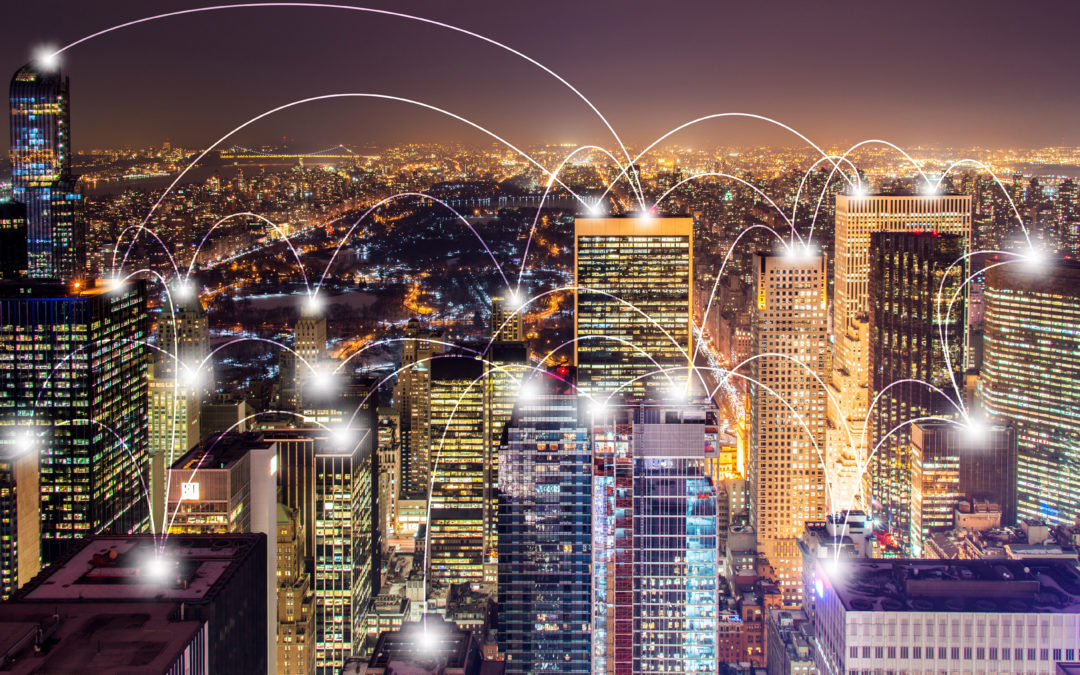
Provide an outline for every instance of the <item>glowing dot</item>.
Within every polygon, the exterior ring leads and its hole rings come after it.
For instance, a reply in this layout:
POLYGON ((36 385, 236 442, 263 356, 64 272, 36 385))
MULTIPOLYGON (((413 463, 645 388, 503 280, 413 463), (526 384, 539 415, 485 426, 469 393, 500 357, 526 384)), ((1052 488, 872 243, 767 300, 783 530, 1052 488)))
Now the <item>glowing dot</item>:
POLYGON ((924 184, 923 189, 924 193, 930 195, 935 195, 939 193, 938 185, 929 181, 924 184))
POLYGON ((440 644, 440 636, 438 631, 434 629, 429 629, 426 625, 420 633, 418 637, 418 647, 425 652, 433 652, 440 644))
POLYGON ((187 388, 194 390, 201 386, 203 377, 202 371, 200 363, 193 363, 184 366, 181 372, 183 382, 187 388))
POLYGON ((34 51, 33 62, 41 69, 47 71, 53 71, 59 68, 60 64, 60 56, 56 51, 55 47, 46 45, 37 47, 34 51))
POLYGON ((518 394, 519 399, 526 401, 533 401, 539 396, 539 387, 533 378, 522 380, 518 394))
POLYGON ((12 439, 17 451, 21 455, 31 452, 35 446, 35 437, 32 431, 28 429, 21 432, 16 432, 12 439))
POLYGON ((984 441, 988 432, 987 425, 981 420, 969 417, 963 428, 965 438, 972 443, 980 443, 984 441))
POLYGON ((588 214, 595 217, 603 215, 604 212, 599 202, 588 208, 588 214))
POLYGON ((329 393, 333 388, 335 380, 333 371, 326 367, 317 365, 311 368, 311 374, 308 380, 309 384, 317 391, 321 393, 329 393))
POLYGON ((323 305, 322 299, 317 294, 313 294, 306 300, 304 309, 308 312, 314 314, 320 313, 322 309, 323 305))
POLYGON ((852 196, 861 198, 867 196, 868 192, 866 187, 864 183, 860 180, 858 180, 852 190, 852 196))
POLYGON ((1022 258, 1024 262, 1024 266, 1031 270, 1039 270, 1046 264, 1046 256, 1044 252, 1032 244, 1025 253, 1021 254, 1022 258))
POLYGON ((173 289, 174 296, 179 300, 184 301, 192 299, 195 295, 194 286, 188 281, 184 280, 176 284, 173 289))
POLYGON ((341 425, 330 429, 330 440, 333 446, 339 448, 347 448, 354 439, 354 434, 346 425, 341 425))
POLYGON ((591 410, 592 414, 597 417, 603 417, 607 412, 607 405, 602 401, 597 400, 592 403, 591 410))
POLYGON ((175 565, 172 561, 161 555, 155 555, 147 561, 145 568, 148 576, 155 581, 161 582, 166 580, 170 572, 174 569, 175 565))

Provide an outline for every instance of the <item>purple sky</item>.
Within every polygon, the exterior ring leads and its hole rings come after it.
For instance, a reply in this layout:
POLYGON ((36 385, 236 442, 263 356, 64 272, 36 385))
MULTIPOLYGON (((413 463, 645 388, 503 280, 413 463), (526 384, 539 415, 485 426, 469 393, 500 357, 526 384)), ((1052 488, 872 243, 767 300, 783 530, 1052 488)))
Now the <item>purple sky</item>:
MULTIPOLYGON (((751 112, 780 119, 826 145, 879 137, 904 145, 1080 145, 1080 3, 1068 0, 1027 4, 995 1, 903 2, 600 1, 374 0, 365 4, 425 16, 476 31, 524 52, 566 77, 597 105, 628 143, 641 144, 696 116, 729 111, 751 112)), ((232 9, 163 20, 118 31, 71 49, 63 60, 72 81, 73 139, 77 149, 172 143, 203 147, 249 118, 293 100, 330 93, 369 92, 418 99, 465 116, 515 142, 595 142, 614 149, 610 136, 585 104, 547 74, 507 52, 462 35, 400 19, 329 9, 232 9)), ((452 140, 482 143, 484 136, 440 115, 395 103, 353 100, 311 104, 268 118, 240 138, 251 143, 289 138, 296 150, 314 150, 338 143, 452 140)), ((193 2, 6 0, 1 11, 5 28, 0 55, 12 74, 38 44, 61 45, 108 26, 159 12, 200 6, 193 2)), ((795 139, 756 122, 711 121, 674 139, 690 145, 795 144, 795 139)))

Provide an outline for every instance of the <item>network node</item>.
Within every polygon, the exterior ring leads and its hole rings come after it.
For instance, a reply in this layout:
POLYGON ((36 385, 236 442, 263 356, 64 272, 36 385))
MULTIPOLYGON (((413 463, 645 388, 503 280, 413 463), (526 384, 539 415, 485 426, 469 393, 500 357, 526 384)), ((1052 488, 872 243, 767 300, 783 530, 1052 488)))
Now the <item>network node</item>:
POLYGON ((56 51, 54 47, 43 45, 35 49, 33 57, 33 62, 41 69, 47 71, 54 71, 58 69, 60 65, 60 55, 56 51))

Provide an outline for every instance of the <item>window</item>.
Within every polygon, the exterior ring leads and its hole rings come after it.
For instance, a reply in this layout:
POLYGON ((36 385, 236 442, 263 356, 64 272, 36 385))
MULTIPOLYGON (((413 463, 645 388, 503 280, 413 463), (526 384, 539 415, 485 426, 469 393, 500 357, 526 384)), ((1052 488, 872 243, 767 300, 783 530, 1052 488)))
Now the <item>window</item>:
POLYGON ((1040 660, 1045 661, 1049 660, 1049 648, 1041 648, 1039 654, 1040 660))
POLYGON ((881 646, 876 646, 874 650, 874 658, 879 659, 884 658, 884 648, 881 646))
POLYGON ((1036 659, 1036 648, 1028 648, 1027 653, 1027 660, 1032 661, 1036 659))
MULTIPOLYGON (((998 660, 998 648, 992 646, 989 651, 989 659, 994 661, 998 660)), ((1007 656, 1008 650, 1004 650, 1007 656)))
POLYGON ((976 648, 976 659, 981 660, 985 660, 986 656, 986 649, 982 647, 976 648))
POLYGON ((867 646, 863 646, 865 647, 862 647, 862 658, 867 659, 871 657, 871 647, 867 646))
POLYGON ((852 658, 858 658, 858 647, 856 646, 850 646, 849 649, 849 657, 852 658))
POLYGON ((900 658, 903 659, 908 659, 909 657, 909 648, 906 646, 904 646, 900 648, 900 658))
MULTIPOLYGON (((971 647, 965 647, 963 650, 963 658, 966 660, 971 660, 973 655, 972 652, 973 651, 971 647)), ((954 653, 956 650, 954 647, 954 653)))
POLYGON ((947 658, 947 648, 945 647, 939 647, 938 650, 938 659, 939 659, 943 660, 947 658))
POLYGON ((1062 660, 1062 650, 1059 648, 1053 650, 1053 659, 1056 663, 1062 660))
POLYGON ((958 647, 952 647, 951 650, 951 659, 955 660, 960 658, 960 648, 958 647))
POLYGON ((895 659, 896 657, 896 647, 891 646, 887 648, 887 657, 890 659, 895 659))
POLYGON ((913 648, 913 657, 911 658, 917 659, 921 659, 922 657, 922 648, 917 646, 913 648))

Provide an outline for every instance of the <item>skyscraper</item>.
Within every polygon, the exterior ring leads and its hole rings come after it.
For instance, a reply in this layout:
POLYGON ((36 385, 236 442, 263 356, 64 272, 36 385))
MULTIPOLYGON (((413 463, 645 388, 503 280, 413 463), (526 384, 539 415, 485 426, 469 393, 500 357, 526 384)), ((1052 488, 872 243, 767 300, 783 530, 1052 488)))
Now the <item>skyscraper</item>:
POLYGON ((298 675, 312 675, 315 671, 316 640, 314 600, 310 574, 305 567, 305 553, 302 526, 295 510, 279 504, 277 512, 277 623, 277 661, 280 669, 298 675))
POLYGON ((395 407, 399 410, 402 451, 401 471, 402 477, 401 495, 406 499, 423 499, 427 497, 430 474, 430 371, 432 357, 442 353, 443 347, 438 340, 440 333, 422 328, 418 320, 413 319, 408 322, 402 344, 401 368, 393 395, 395 407))
MULTIPOLYGON (((958 235, 962 238, 965 253, 970 249, 972 206, 970 197, 957 195, 861 194, 838 194, 836 198, 835 231, 835 258, 832 309, 833 367, 829 382, 827 446, 828 454, 840 462, 863 469, 870 450, 865 447, 852 447, 871 437, 866 432, 865 421, 870 402, 869 349, 869 302, 870 236, 872 232, 908 232, 917 230, 958 235)), ((869 503, 859 505, 869 508, 869 503)))
POLYGON ((538 392, 521 398, 503 437, 499 467, 498 544, 499 651, 506 656, 507 673, 518 675, 548 671, 572 675, 590 674, 591 630, 591 602, 590 593, 592 490, 588 425, 579 413, 578 397, 572 393, 538 392))
POLYGON ((911 443, 912 431, 910 420, 936 416, 956 416, 960 396, 953 385, 962 386, 964 370, 964 337, 967 315, 962 293, 950 310, 950 301, 964 283, 966 266, 961 260, 966 243, 959 235, 907 232, 876 232, 871 234, 869 278, 869 358, 870 392, 877 402, 869 417, 869 473, 872 479, 874 501, 880 504, 877 515, 903 550, 911 549, 911 443), (923 382, 946 393, 942 395, 923 382))
POLYGON ((1042 518, 1053 524, 1072 524, 1080 512, 1080 398, 1080 293, 1080 262, 1058 261, 1037 267, 1029 263, 1012 263, 987 269, 984 358, 978 400, 992 419, 1003 422, 1010 421, 1016 426, 1018 450, 1018 516, 1024 518, 1042 518))
POLYGON ((692 218, 611 217, 607 218, 577 218, 575 228, 575 359, 581 391, 603 398, 619 389, 619 397, 640 400, 670 395, 671 386, 686 387, 688 371, 648 374, 666 368, 688 368, 692 348, 693 226, 692 218))
MULTIPOLYGON (((755 301, 751 311, 753 354, 762 356, 749 363, 750 448, 747 477, 751 522, 757 533, 759 551, 765 555, 776 570, 786 606, 797 607, 801 601, 801 561, 797 543, 806 523, 823 519, 834 484, 831 466, 827 473, 823 455, 825 436, 825 392, 819 381, 825 371, 827 319, 824 256, 790 253, 786 254, 758 254, 754 256, 754 279, 755 301)), ((846 505, 833 503, 832 510, 839 510, 846 505)))
POLYGON ((673 407, 645 406, 597 411, 592 422, 593 477, 593 516, 592 531, 593 575, 592 674, 702 673, 717 673, 718 560, 716 494, 707 463, 716 449, 706 444, 706 430, 715 411, 700 404, 673 407))
POLYGON ((467 357, 446 356, 431 362, 431 483, 428 537, 429 595, 440 594, 456 583, 479 584, 483 581, 485 469, 485 426, 484 365, 482 361, 467 357))
POLYGON ((77 539, 97 533, 128 533, 145 524, 148 516, 147 500, 146 371, 146 293, 143 281, 133 281, 108 290, 105 286, 73 291, 57 283, 0 283, 0 364, 0 422, 40 445, 41 527, 43 564, 54 562, 77 539))
POLYGON ((14 200, 25 204, 27 212, 28 277, 70 280, 83 277, 85 267, 82 231, 77 219, 77 208, 81 198, 75 190, 70 174, 69 82, 58 70, 52 71, 28 64, 14 74, 10 87, 12 179, 14 200))

